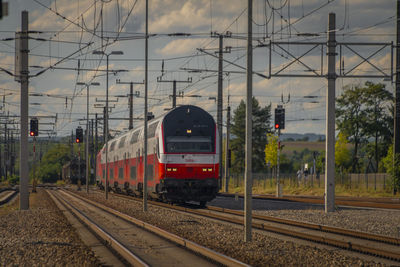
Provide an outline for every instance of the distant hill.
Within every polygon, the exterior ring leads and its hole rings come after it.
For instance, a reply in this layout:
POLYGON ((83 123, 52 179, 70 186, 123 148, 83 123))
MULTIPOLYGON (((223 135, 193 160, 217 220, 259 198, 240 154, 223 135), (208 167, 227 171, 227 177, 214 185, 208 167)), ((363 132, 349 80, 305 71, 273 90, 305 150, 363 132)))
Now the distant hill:
POLYGON ((285 141, 285 140, 292 141, 321 141, 325 140, 325 135, 321 134, 308 133, 304 134, 288 133, 283 133, 285 134, 281 134, 281 139, 285 141))

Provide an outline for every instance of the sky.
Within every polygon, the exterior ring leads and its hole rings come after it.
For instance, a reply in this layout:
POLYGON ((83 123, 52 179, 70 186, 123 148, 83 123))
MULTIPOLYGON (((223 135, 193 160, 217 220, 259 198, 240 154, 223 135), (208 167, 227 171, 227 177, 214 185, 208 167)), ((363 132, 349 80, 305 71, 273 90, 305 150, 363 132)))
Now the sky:
MULTIPOLYGON (((111 112, 110 130, 115 134, 128 130, 128 120, 119 120, 129 117, 128 98, 129 84, 116 84, 116 80, 139 83, 144 82, 145 50, 145 0, 5 0, 9 5, 9 15, 0 20, 0 67, 14 74, 15 34, 21 27, 21 11, 29 11, 30 49, 29 64, 30 77, 29 92, 29 116, 57 116, 57 120, 51 118, 39 117, 41 135, 46 135, 50 129, 58 136, 67 136, 78 126, 85 128, 87 92, 86 87, 76 84, 99 82, 99 86, 89 86, 89 118, 102 113, 106 92, 106 56, 93 55, 93 51, 101 50, 108 54, 114 51, 122 51, 124 55, 109 55, 109 64, 109 89, 111 112)), ((378 75, 391 73, 391 46, 374 45, 359 45, 363 43, 389 43, 395 41, 396 1, 352 0, 253 0, 253 71, 263 75, 253 75, 253 93, 262 107, 272 105, 272 114, 276 105, 284 105, 286 113, 285 133, 325 133, 325 99, 327 87, 327 79, 323 77, 266 77, 270 72, 291 75, 309 75, 315 72, 326 74, 327 67, 326 46, 312 44, 327 41, 328 13, 336 13, 336 41, 351 44, 337 48, 336 73, 340 74, 340 65, 346 72, 352 70, 348 75, 378 75), (265 44, 273 43, 271 54, 265 44), (309 43, 302 45, 288 43, 302 42, 309 43), (293 57, 301 57, 298 61, 293 62, 293 57), (362 61, 367 57, 370 63, 362 61)), ((177 98, 177 105, 190 104, 201 106, 216 118, 217 76, 218 60, 215 56, 218 49, 218 40, 212 32, 228 36, 223 39, 224 53, 223 97, 224 123, 228 102, 233 111, 246 96, 246 76, 247 0, 149 0, 149 109, 155 116, 159 116, 172 106, 172 82, 158 82, 177 80, 177 91, 183 96, 177 98)), ((20 114, 20 84, 4 71, 0 71, 0 116, 20 114)), ((388 90, 393 92, 394 84, 381 78, 357 78, 346 77, 336 79, 336 96, 340 96, 343 87, 363 84, 366 80, 385 83, 388 90)), ((134 84, 134 92, 138 91, 139 97, 134 98, 134 118, 143 118, 144 108, 144 84, 134 84)), ((133 126, 139 126, 144 122, 136 119, 133 126)))

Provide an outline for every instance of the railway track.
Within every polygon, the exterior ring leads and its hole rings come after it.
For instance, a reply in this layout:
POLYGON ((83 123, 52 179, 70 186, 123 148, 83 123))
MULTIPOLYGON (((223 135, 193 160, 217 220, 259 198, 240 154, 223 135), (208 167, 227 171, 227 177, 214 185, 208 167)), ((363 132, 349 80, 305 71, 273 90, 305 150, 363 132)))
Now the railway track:
POLYGON ((118 253, 128 263, 135 266, 218 266, 222 265, 231 266, 248 266, 243 263, 182 238, 139 220, 100 204, 67 191, 61 190, 53 190, 49 193, 55 200, 61 202, 89 227, 118 253))
MULTIPOLYGON (((268 216, 258 215, 253 214, 253 218, 252 227, 261 231, 271 232, 336 247, 351 251, 389 260, 400 263, 400 239, 392 237, 357 231, 334 227, 297 221, 268 216)), ((153 201, 149 201, 149 204, 199 216, 201 216, 238 225, 243 225, 243 212, 239 211, 209 206, 205 209, 194 209, 193 207, 175 206, 165 203, 153 201)), ((141 202, 141 200, 128 196, 117 194, 113 194, 117 197, 131 200, 141 202)))
POLYGON ((7 204, 10 201, 17 195, 18 191, 17 190, 13 190, 9 189, 11 190, 2 190, 0 193, 0 206, 7 204))
MULTIPOLYGON (((335 199, 335 205, 368 208, 391 209, 395 209, 400 210, 400 198, 377 198, 355 197, 346 197, 336 196, 335 199)), ((278 197, 271 195, 253 195, 253 199, 258 199, 277 200, 297 202, 316 204, 324 205, 324 201, 323 197, 313 196, 288 196, 278 197)), ((229 197, 236 197, 236 194, 223 193, 219 193, 218 196, 229 197)), ((239 194, 238 197, 243 197, 243 195, 239 194)))

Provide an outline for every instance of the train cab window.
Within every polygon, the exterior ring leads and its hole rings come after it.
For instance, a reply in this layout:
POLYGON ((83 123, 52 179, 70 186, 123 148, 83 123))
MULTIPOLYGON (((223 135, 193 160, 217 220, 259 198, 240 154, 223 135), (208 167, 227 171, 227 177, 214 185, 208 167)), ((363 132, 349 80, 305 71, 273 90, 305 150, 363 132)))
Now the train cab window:
POLYGON ((166 142, 166 151, 172 153, 186 153, 207 152, 212 152, 213 148, 212 144, 211 137, 196 136, 189 137, 179 136, 170 136, 172 137, 167 137, 166 142))
POLYGON ((138 141, 139 131, 135 131, 132 135, 130 142, 130 144, 136 143, 138 141))
POLYGON ((153 138, 155 136, 155 132, 158 124, 158 122, 156 122, 151 124, 150 124, 148 128, 148 138, 153 138))
POLYGON ((124 146, 125 142, 126 136, 123 136, 119 142, 118 147, 118 148, 122 148, 124 146))
POLYGON ((113 141, 110 146, 109 149, 110 152, 114 150, 115 145, 116 141, 113 141))

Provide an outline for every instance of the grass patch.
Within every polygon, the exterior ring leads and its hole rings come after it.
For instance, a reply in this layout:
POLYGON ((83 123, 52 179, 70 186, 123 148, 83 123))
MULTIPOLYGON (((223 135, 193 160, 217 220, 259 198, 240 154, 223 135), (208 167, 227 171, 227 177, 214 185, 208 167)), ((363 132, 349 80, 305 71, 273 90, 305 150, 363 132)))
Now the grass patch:
MULTIPOLYGON (((377 189, 375 192, 375 189, 370 187, 368 189, 364 187, 357 188, 357 187, 350 188, 344 185, 336 184, 335 189, 335 196, 368 197, 393 197, 392 191, 388 188, 384 189, 377 189)), ((295 195, 318 196, 324 196, 325 190, 322 180, 320 186, 318 186, 318 182, 314 181, 314 185, 300 183, 298 184, 291 184, 286 181, 286 184, 283 184, 283 195, 295 195)), ((276 195, 276 188, 275 181, 271 182, 270 180, 267 181, 254 181, 252 191, 253 194, 269 194, 276 195)), ((229 193, 235 193, 244 194, 244 189, 243 180, 239 182, 231 179, 229 185, 229 193)))

